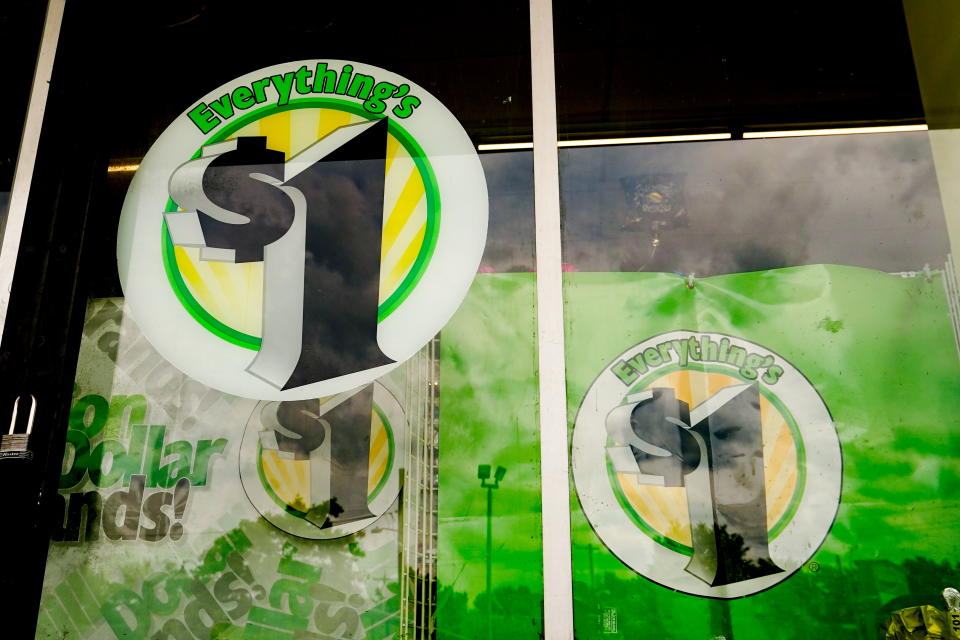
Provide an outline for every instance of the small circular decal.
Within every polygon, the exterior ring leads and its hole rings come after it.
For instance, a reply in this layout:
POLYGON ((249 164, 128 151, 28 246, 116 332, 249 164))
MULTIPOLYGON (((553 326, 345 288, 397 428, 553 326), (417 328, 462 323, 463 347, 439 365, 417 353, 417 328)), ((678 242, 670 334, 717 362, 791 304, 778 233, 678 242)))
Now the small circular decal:
POLYGON ((576 417, 572 454, 573 475, 580 503, 593 529, 611 552, 636 572, 661 585, 689 594, 717 598, 737 598, 760 592, 784 580, 807 563, 827 535, 839 506, 842 472, 840 444, 830 413, 815 388, 794 366, 768 348, 739 338, 713 333, 675 331, 652 337, 622 353, 602 371, 587 392, 576 417))
POLYGON ((197 100, 160 135, 138 168, 124 202, 118 234, 118 267, 128 309, 150 343, 176 367, 204 384, 235 395, 263 400, 294 400, 333 395, 372 382, 411 356, 442 328, 462 301, 477 269, 485 244, 488 204, 484 174, 472 142, 454 116, 423 88, 387 70, 358 63, 333 60, 306 60, 257 70, 224 85, 197 100))
POLYGON ((247 497, 264 519, 289 534, 308 539, 330 539, 346 536, 369 526, 396 501, 400 488, 400 470, 405 449, 405 413, 395 394, 379 380, 356 394, 299 401, 263 401, 257 405, 245 429, 239 453, 240 480, 247 497))

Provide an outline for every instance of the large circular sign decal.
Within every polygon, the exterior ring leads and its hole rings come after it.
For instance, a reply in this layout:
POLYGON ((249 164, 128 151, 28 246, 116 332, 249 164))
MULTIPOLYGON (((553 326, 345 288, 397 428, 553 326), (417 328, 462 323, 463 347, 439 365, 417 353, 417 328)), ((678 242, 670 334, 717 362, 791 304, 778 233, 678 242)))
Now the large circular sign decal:
POLYGON ((163 356, 191 377, 227 393, 263 400, 294 400, 330 396, 372 382, 411 356, 442 328, 462 301, 478 267, 486 237, 488 205, 484 174, 471 140, 451 113, 423 88, 389 71, 363 64, 332 60, 309 60, 283 64, 250 73, 204 95, 163 132, 143 160, 127 192, 118 233, 118 267, 128 308, 146 337, 163 356))
POLYGON ((659 584, 689 594, 718 598, 738 598, 765 590, 792 575, 816 552, 832 525, 839 505, 842 473, 840 444, 830 413, 815 388, 794 366, 768 348, 739 338, 713 333, 674 331, 649 338, 625 351, 603 370, 586 393, 576 418, 572 454, 573 475, 579 500, 592 527, 609 550, 633 570, 659 584))

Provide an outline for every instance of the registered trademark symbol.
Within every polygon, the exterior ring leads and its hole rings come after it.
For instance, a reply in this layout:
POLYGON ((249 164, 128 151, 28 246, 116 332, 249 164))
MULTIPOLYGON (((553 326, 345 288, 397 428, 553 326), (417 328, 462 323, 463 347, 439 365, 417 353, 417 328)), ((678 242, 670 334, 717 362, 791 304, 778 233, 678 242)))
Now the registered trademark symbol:
POLYGON ((817 561, 812 561, 807 564, 808 571, 813 572, 818 572, 820 569, 820 565, 817 561))

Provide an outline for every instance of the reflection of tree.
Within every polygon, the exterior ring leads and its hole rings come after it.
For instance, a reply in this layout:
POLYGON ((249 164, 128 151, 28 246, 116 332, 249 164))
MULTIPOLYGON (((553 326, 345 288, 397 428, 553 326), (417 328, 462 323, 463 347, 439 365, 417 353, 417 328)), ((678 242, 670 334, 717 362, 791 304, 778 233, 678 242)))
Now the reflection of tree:
MULTIPOLYGON (((882 559, 843 561, 837 556, 822 554, 794 575, 767 591, 746 598, 729 600, 733 634, 726 640, 760 640, 775 637, 779 640, 833 639, 874 640, 883 636, 880 627, 893 611, 927 603, 943 608, 940 591, 947 586, 960 584, 960 565, 917 558, 898 563, 882 559)), ((617 637, 635 640, 683 640, 719 635, 711 618, 710 600, 673 592, 619 566, 614 566, 612 558, 596 558, 595 587, 591 589, 587 564, 575 562, 574 607, 577 640, 610 640, 617 637), (610 611, 616 611, 617 629, 615 634, 603 628, 603 615, 610 611)), ((736 539, 729 543, 739 550, 736 539)))
MULTIPOLYGON (((729 531, 726 524, 713 525, 701 524, 693 528, 692 534, 694 555, 685 570, 707 584, 713 586, 732 584, 783 571, 774 564, 765 553, 752 552, 742 534, 729 531)), ((762 540, 759 546, 765 551, 767 546, 766 540, 762 540)))
MULTIPOLYGON (((607 639, 612 637, 635 638, 670 638, 671 634, 661 617, 652 614, 656 606, 651 599, 637 597, 641 591, 637 589, 650 583, 636 575, 633 579, 624 580, 612 572, 605 572, 595 576, 596 589, 592 590, 587 583, 579 582, 574 583, 575 634, 578 639, 594 637, 607 639)), ((694 637, 690 634, 684 637, 694 637)))
MULTIPOLYGON (((960 564, 938 563, 925 558, 914 558, 899 564, 881 559, 843 562, 838 558, 823 557, 770 590, 750 597, 729 601, 733 632, 726 640, 767 640, 773 631, 779 640, 801 640, 835 638, 870 640, 883 636, 878 629, 894 610, 921 604, 943 605, 939 593, 944 586, 960 584, 960 564)), ((579 569, 574 586, 575 623, 577 640, 628 638, 632 640, 682 640, 719 635, 716 616, 711 615, 712 600, 677 593, 620 568, 612 569, 599 557, 592 584, 585 562, 579 569)), ((437 616, 435 637, 441 640, 485 640, 488 600, 491 596, 495 636, 535 640, 541 637, 543 612, 542 593, 524 586, 504 585, 494 589, 493 594, 481 593, 470 603, 467 593, 434 582, 420 581, 423 589, 436 590, 437 616)), ((310 543, 299 549, 296 557, 325 565, 319 556, 339 556, 344 563, 356 554, 349 538, 325 545, 322 553, 314 555, 310 543)), ((286 550, 283 537, 276 537, 277 547, 263 546, 244 552, 255 572, 267 571, 286 550)), ((732 535, 729 543, 734 549, 745 552, 746 547, 732 535)), ((228 638, 239 629, 224 628, 222 638, 228 638)), ((386 588, 396 594, 396 583, 386 588)))
POLYGON ((904 562, 904 566, 908 588, 908 593, 919 600, 906 606, 922 604, 935 604, 943 608, 941 591, 947 586, 958 587, 960 583, 960 565, 951 566, 948 562, 938 563, 926 558, 917 557, 904 562))
POLYGON ((494 589, 492 594, 482 593, 477 596, 471 606, 466 593, 456 591, 451 587, 440 587, 438 594, 437 615, 438 639, 443 640, 485 640, 487 631, 487 611, 491 596, 494 634, 497 638, 526 639, 534 640, 541 637, 543 632, 543 592, 534 592, 524 585, 505 585, 494 589))
POLYGON ((437 581, 435 577, 426 575, 418 568, 408 566, 405 570, 407 582, 409 586, 408 595, 409 600, 408 609, 413 611, 407 615, 407 624, 412 625, 412 629, 407 629, 411 636, 419 638, 427 636, 423 630, 435 629, 435 612, 430 603, 437 603, 437 581))
MULTIPOLYGON (((302 640, 320 640, 333 637, 327 631, 346 625, 345 637, 379 640, 395 635, 398 626, 399 588, 390 553, 377 553, 382 549, 396 553, 396 543, 384 539, 378 548, 365 548, 364 541, 384 530, 395 536, 395 530, 374 526, 341 538, 318 541, 294 538, 260 519, 241 521, 235 528, 225 532, 204 549, 192 562, 168 563, 161 574, 147 562, 124 562, 119 565, 123 575, 122 585, 114 585, 114 594, 104 594, 104 600, 123 592, 138 593, 144 588, 143 578, 161 576, 167 583, 166 590, 175 587, 183 591, 185 609, 147 617, 150 628, 158 637, 189 631, 193 636, 219 640, 242 640, 247 617, 251 606, 284 611, 286 606, 272 589, 283 582, 309 585, 310 614, 299 613, 309 627, 294 636, 302 640), (224 600, 225 592, 215 587, 226 574, 235 575, 231 585, 233 599, 224 600), (190 619, 189 606, 203 596, 204 617, 190 619), (286 573, 280 573, 280 564, 285 558, 297 564, 288 568, 286 573), (360 559, 380 555, 374 566, 360 559), (242 591, 248 592, 243 598, 235 595, 242 591)), ((87 574, 87 582, 101 582, 87 574)))
POLYGON ((716 539, 721 565, 718 569, 718 574, 725 577, 723 584, 730 584, 783 571, 766 557, 748 558, 750 548, 745 543, 744 538, 738 534, 729 534, 726 525, 720 525, 716 530, 716 539))

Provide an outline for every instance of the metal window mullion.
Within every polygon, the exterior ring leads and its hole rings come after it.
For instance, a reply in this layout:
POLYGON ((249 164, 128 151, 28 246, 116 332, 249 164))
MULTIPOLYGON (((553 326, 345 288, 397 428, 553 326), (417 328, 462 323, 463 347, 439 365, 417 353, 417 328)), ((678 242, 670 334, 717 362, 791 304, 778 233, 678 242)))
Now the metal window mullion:
POLYGON ((430 500, 429 539, 430 548, 429 555, 428 596, 430 615, 428 621, 428 637, 432 638, 434 634, 436 609, 435 595, 437 560, 436 552, 437 547, 438 507, 437 499, 438 469, 438 419, 439 387, 439 342, 437 338, 430 342, 432 352, 430 365, 431 375, 431 385, 430 438, 430 455, 431 459, 429 496, 430 500))
POLYGON ((11 288, 21 240, 27 205, 36 160, 51 76, 64 12, 65 0, 49 0, 42 35, 25 121, 12 184, 5 222, 2 226, 2 243, 0 247, 0 336, 2 336, 8 309, 11 288))
POLYGON ((414 425, 411 435, 411 507, 409 515, 411 516, 410 539, 410 562, 407 569, 410 573, 410 616, 411 634, 413 638, 419 638, 417 627, 417 618, 419 613, 418 590, 419 546, 420 514, 420 499, 419 480, 421 461, 419 450, 419 435, 422 428, 421 412, 422 408, 422 352, 418 352, 415 360, 414 393, 414 408, 413 415, 414 425))
POLYGON ((422 555, 423 563, 423 569, 421 585, 421 595, 423 603, 423 615, 421 619, 421 625, 424 631, 424 636, 428 638, 429 620, 431 614, 429 592, 430 559, 429 557, 432 514, 432 501, 430 496, 432 465, 431 447, 433 422, 433 341, 431 340, 426 349, 424 390, 426 394, 424 432, 424 455, 423 498, 424 502, 423 541, 422 555))
POLYGON ((429 472, 426 451, 426 432, 429 427, 429 400, 428 387, 429 347, 421 351, 421 374, 420 386, 423 399, 421 403, 421 427, 419 435, 419 448, 421 461, 418 488, 420 502, 419 521, 418 571, 417 576, 418 594, 418 628, 423 638, 423 625, 427 612, 425 606, 424 590, 426 538, 426 528, 425 521, 428 516, 426 494, 426 479, 429 472))
POLYGON ((541 457, 542 525, 544 590, 544 632, 546 640, 573 640, 573 626, 568 446, 561 257, 561 233, 552 4, 551 0, 531 0, 530 5, 535 224, 536 232, 536 283, 541 457))
MULTIPOLYGON (((399 596, 399 636, 402 640, 407 637, 405 626, 406 621, 405 610, 406 581, 404 578, 405 554, 405 532, 406 524, 404 516, 406 500, 406 491, 404 479, 401 477, 401 501, 398 516, 399 557, 398 570, 399 596)), ((409 392, 409 367, 405 362, 404 367, 402 397, 403 406, 408 408, 409 392)), ((405 473, 408 465, 406 447, 401 450, 402 472, 405 473)), ((402 427, 408 431, 406 423, 402 427)))
POLYGON ((421 413, 422 409, 422 353, 418 352, 416 359, 416 385, 414 389, 415 399, 414 421, 416 425, 411 434, 412 457, 414 461, 411 474, 412 516, 416 524, 411 530, 411 562, 409 569, 411 576, 411 619, 412 637, 419 639, 420 635, 417 626, 417 621, 419 613, 418 589, 420 511, 420 500, 419 479, 421 462, 419 452, 419 434, 422 427, 421 413))
POLYGON ((418 500, 417 481, 418 467, 416 438, 420 427, 418 414, 420 377, 419 370, 419 354, 412 360, 411 393, 412 403, 409 409, 410 429, 408 437, 409 458, 408 489, 409 502, 406 506, 408 523, 406 528, 407 562, 404 568, 406 575, 405 579, 409 583, 407 608, 409 637, 416 639, 416 548, 418 521, 418 500))
POLYGON ((413 479, 413 488, 415 496, 415 510, 416 526, 412 539, 413 543, 412 592, 413 615, 412 619, 414 636, 417 640, 421 638, 419 623, 421 613, 420 602, 420 539, 422 527, 422 511, 421 478, 422 470, 421 435, 423 428, 423 355, 422 349, 417 355, 417 390, 416 419, 417 425, 414 435, 414 440, 416 467, 413 479))
POLYGON ((400 537, 400 583, 401 587, 400 600, 400 633, 402 638, 406 639, 410 638, 410 582, 409 575, 410 557, 409 546, 411 537, 409 531, 411 515, 416 515, 411 509, 412 504, 411 495, 411 469, 413 462, 412 447, 414 422, 411 409, 414 405, 415 374, 414 369, 415 357, 404 364, 405 370, 404 382, 405 432, 403 455, 404 471, 405 475, 402 493, 403 499, 400 516, 401 520, 400 537))
POLYGON ((425 428, 426 403, 425 384, 425 352, 421 350, 418 356, 418 389, 419 399, 418 406, 417 455, 418 464, 416 479, 417 507, 417 518, 415 566, 415 612, 414 621, 418 640, 422 637, 422 619, 423 614, 422 599, 423 506, 423 475, 424 471, 423 438, 423 432, 425 428))

